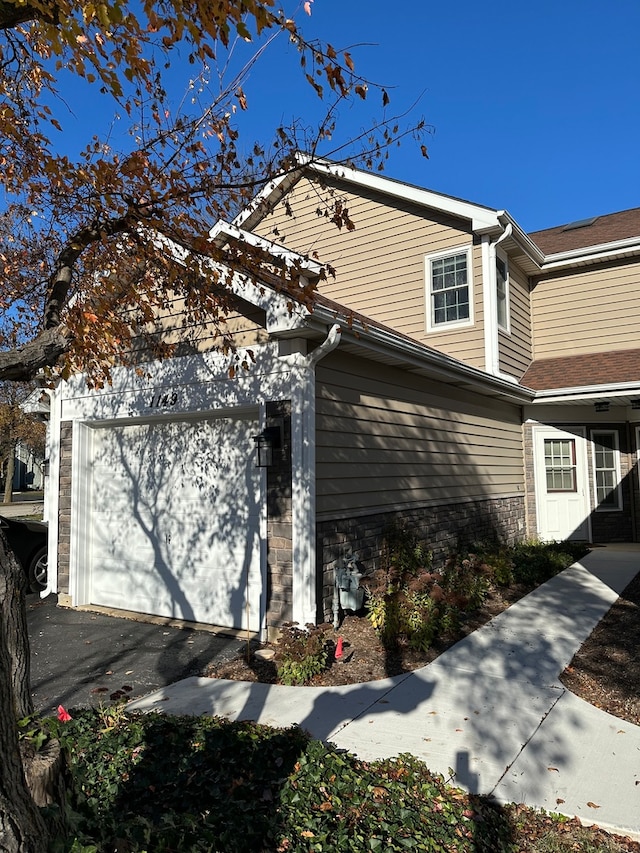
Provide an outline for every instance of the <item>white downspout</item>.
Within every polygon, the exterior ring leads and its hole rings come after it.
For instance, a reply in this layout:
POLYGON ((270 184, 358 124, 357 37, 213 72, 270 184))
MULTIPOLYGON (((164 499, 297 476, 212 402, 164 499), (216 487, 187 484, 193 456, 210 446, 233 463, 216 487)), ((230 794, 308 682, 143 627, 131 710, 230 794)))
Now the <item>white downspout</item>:
POLYGON ((303 360, 300 366, 300 382, 296 383, 299 390, 292 402, 292 448, 294 460, 300 461, 292 466, 292 535, 293 545, 292 618, 302 626, 310 623, 315 625, 317 608, 316 591, 316 485, 315 481, 316 461, 315 434, 315 368, 318 362, 338 346, 341 339, 341 327, 335 323, 329 331, 324 342, 303 360))
POLYGON ((58 389, 43 389, 49 397, 50 412, 47 427, 47 444, 46 448, 49 461, 49 472, 44 485, 44 496, 43 519, 48 522, 48 549, 47 582, 46 586, 40 593, 40 598, 46 598, 49 594, 58 592, 58 563, 57 556, 58 552, 59 530, 58 520, 59 516, 60 468, 60 435, 61 413, 61 396, 58 389))
POLYGON ((500 376, 499 357, 499 340, 497 312, 496 247, 512 234, 512 226, 509 222, 500 237, 492 243, 488 234, 482 237, 483 294, 484 318, 485 370, 492 375, 500 376))

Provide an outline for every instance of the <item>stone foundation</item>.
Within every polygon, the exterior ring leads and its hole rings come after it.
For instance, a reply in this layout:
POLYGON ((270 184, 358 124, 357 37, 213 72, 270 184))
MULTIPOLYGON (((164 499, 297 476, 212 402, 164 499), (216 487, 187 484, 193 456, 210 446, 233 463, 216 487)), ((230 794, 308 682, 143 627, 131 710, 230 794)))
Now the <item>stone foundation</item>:
POLYGON ((319 620, 332 621, 332 608, 334 569, 336 560, 355 552, 361 570, 366 573, 375 571, 381 564, 385 531, 391 526, 405 527, 431 551, 434 569, 441 567, 447 554, 459 549, 470 548, 479 543, 495 543, 512 544, 526 537, 524 495, 499 499, 379 513, 373 515, 323 521, 317 524, 317 552, 319 587, 318 592, 319 620))
POLYGON ((292 478, 291 455, 291 401, 279 401, 266 403, 266 426, 283 425, 283 448, 274 459, 274 464, 267 469, 267 570, 266 615, 267 632, 270 636, 276 628, 292 619, 292 583, 293 571, 292 548, 292 478))

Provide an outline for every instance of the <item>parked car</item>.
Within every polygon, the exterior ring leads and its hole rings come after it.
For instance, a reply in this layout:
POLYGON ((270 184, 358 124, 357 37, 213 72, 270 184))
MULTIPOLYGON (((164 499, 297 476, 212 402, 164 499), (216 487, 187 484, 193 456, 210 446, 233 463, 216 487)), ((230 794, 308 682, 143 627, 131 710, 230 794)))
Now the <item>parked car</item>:
POLYGON ((35 592, 43 590, 47 583, 48 557, 48 528, 46 523, 35 520, 21 520, 0 516, 0 526, 23 569, 26 575, 31 590, 35 592))

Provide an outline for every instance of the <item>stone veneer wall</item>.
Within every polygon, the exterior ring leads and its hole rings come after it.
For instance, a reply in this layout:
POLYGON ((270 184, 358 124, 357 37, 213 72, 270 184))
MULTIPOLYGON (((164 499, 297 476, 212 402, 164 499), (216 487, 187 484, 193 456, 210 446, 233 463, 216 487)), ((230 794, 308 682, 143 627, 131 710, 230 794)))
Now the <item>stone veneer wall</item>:
POLYGON ((497 542, 512 544, 526 537, 524 496, 431 507, 425 507, 344 519, 322 521, 317 524, 317 541, 318 577, 322 587, 318 590, 319 618, 332 621, 333 584, 335 561, 353 552, 357 554, 359 569, 366 574, 380 567, 385 530, 391 525, 403 526, 424 543, 432 554, 434 568, 441 567, 447 554, 459 548, 469 547, 480 542, 497 542))
POLYGON ((57 558, 58 592, 62 594, 69 594, 69 565, 70 543, 71 507, 71 481, 73 424, 69 421, 61 422, 60 431, 60 466, 58 520, 58 549, 57 558))
POLYGON ((292 548, 292 477, 291 454, 291 401, 279 401, 266 403, 266 426, 274 426, 280 418, 283 422, 284 450, 267 470, 267 591, 266 613, 267 633, 271 634, 284 623, 292 620, 292 581, 293 571, 292 548))

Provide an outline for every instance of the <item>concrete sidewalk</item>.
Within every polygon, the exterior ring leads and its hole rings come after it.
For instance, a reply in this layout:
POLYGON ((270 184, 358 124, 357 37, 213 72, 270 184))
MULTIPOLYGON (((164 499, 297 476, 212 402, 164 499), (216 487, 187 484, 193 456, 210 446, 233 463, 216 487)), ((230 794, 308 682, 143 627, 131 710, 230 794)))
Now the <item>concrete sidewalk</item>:
POLYGON ((385 680, 333 688, 299 688, 191 677, 129 704, 129 709, 177 714, 211 714, 276 726, 300 725, 315 737, 332 742, 368 761, 408 752, 424 760, 431 770, 453 777, 454 783, 474 793, 492 794, 501 802, 517 802, 578 817, 612 830, 640 837, 640 728, 600 711, 564 689, 558 677, 575 652, 640 568, 640 545, 598 547, 581 561, 546 583, 420 670, 385 680))

